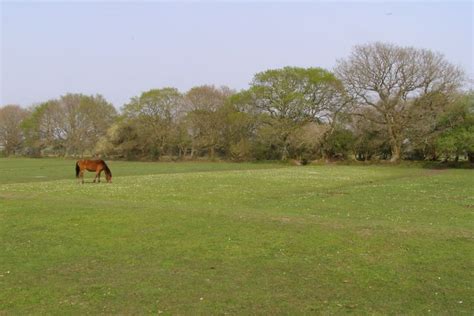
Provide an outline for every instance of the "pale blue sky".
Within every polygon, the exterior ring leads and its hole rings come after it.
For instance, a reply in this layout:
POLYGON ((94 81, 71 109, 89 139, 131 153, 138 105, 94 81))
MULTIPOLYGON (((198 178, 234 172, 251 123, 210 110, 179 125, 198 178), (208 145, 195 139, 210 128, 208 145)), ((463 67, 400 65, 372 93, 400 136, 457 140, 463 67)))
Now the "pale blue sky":
POLYGON ((197 2, 166 3, 160 2, 78 2, 74 3, 48 2, 3 2, 1 4, 1 80, 0 105, 15 104, 26 106, 48 100, 69 92, 79 92, 87 94, 101 94, 119 108, 132 97, 152 88, 172 86, 184 91, 194 86, 205 84, 226 85, 235 89, 246 88, 256 72, 289 65, 306 67, 313 66, 333 69, 337 59, 347 57, 354 45, 377 41, 383 41, 441 51, 452 63, 462 66, 472 77, 474 73, 473 28, 473 2, 364 2, 324 2, 288 3, 250 2, 239 3, 197 2))

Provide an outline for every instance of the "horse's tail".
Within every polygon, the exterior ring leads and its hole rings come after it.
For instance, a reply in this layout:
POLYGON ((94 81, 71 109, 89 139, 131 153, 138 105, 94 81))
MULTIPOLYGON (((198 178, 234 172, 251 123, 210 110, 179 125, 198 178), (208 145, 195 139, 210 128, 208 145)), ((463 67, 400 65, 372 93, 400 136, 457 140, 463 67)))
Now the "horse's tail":
POLYGON ((76 162, 76 168, 75 166, 76 172, 76 178, 78 178, 80 173, 80 170, 79 161, 76 162))
POLYGON ((105 161, 102 160, 102 164, 103 162, 105 172, 111 177, 112 177, 112 175, 111 171, 105 162, 105 161))

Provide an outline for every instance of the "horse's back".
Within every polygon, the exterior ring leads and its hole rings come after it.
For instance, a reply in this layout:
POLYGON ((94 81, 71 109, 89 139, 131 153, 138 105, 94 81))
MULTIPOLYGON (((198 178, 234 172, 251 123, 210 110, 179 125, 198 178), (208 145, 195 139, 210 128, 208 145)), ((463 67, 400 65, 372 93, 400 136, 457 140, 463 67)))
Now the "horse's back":
POLYGON ((81 160, 77 161, 78 166, 79 165, 81 169, 85 169, 89 171, 95 171, 99 168, 104 168, 102 167, 106 164, 105 163, 104 161, 100 159, 101 160, 81 160))

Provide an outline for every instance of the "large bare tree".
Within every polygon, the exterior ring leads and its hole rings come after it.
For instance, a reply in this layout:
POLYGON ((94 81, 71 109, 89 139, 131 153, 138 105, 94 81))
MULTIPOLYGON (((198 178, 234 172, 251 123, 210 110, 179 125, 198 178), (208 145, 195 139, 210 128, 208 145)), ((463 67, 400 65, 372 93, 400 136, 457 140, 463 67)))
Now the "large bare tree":
POLYGON ((405 138, 404 132, 408 121, 409 109, 415 99, 434 93, 440 93, 448 95, 460 87, 464 79, 464 74, 462 70, 448 62, 442 54, 433 52, 429 50, 409 47, 403 47, 391 44, 377 42, 372 44, 356 46, 349 58, 338 61, 335 72, 338 77, 345 85, 349 93, 353 97, 355 108, 355 114, 363 115, 363 109, 367 107, 374 109, 377 115, 368 116, 365 118, 384 127, 389 137, 392 155, 390 160, 397 161, 401 158, 402 145, 405 138))

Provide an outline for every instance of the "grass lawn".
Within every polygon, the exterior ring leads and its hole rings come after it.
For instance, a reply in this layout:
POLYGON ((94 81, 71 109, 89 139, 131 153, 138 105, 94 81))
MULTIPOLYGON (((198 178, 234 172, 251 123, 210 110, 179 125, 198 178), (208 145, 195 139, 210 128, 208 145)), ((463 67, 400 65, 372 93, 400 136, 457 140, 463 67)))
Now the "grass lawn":
POLYGON ((399 314, 473 314, 474 255, 473 248, 474 170, 430 170, 414 167, 388 166, 309 166, 301 167, 261 163, 166 163, 108 162, 114 176, 112 184, 92 184, 93 173, 87 173, 85 185, 78 184, 74 176, 74 161, 57 159, 0 159, 0 314, 183 314, 308 314, 312 313, 399 314))

